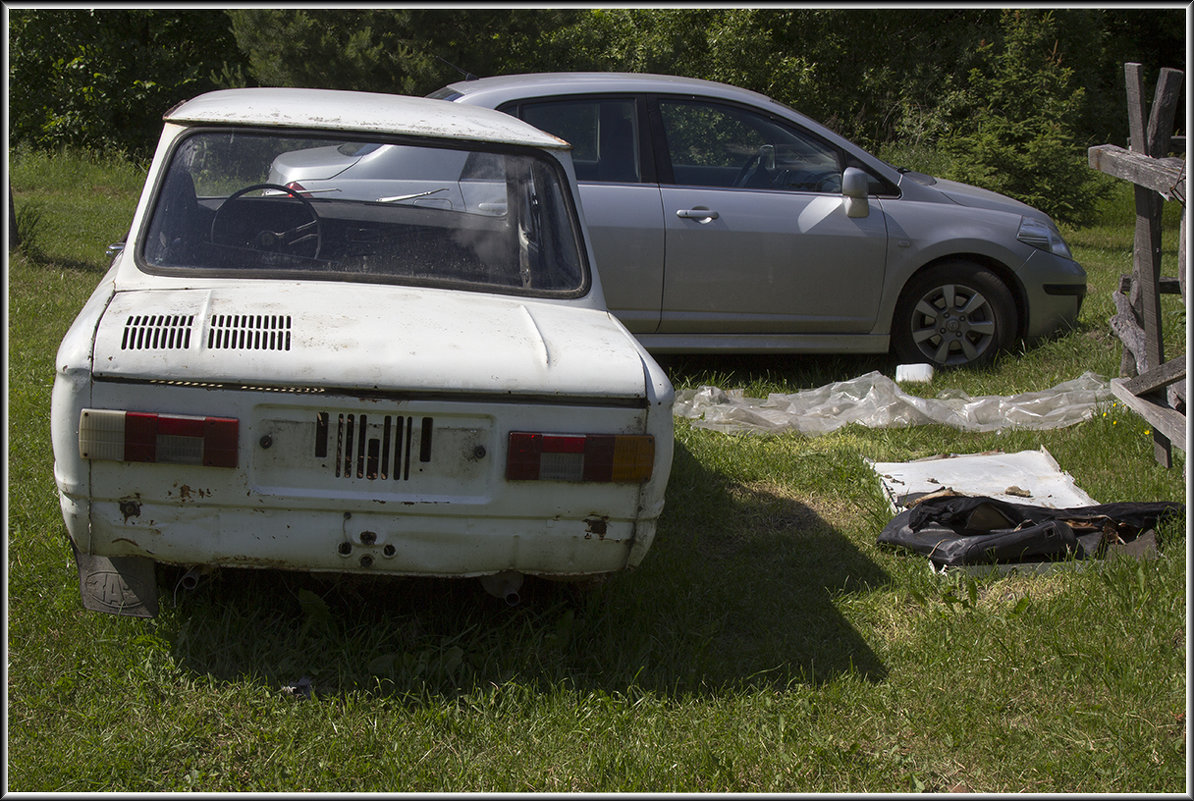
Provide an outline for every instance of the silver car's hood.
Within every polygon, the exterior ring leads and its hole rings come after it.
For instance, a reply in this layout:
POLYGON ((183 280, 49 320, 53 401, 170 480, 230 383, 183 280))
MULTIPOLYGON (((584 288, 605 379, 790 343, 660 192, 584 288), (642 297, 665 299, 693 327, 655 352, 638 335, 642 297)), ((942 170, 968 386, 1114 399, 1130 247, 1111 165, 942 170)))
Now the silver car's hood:
POLYGON ((278 285, 264 282, 227 288, 117 291, 95 332, 94 370, 95 377, 294 388, 323 387, 370 391, 453 392, 603 398, 644 398, 645 369, 639 349, 619 322, 604 310, 478 293, 383 286, 322 283, 278 285))
POLYGON ((938 178, 932 188, 938 191, 954 202, 967 207, 979 208, 1037 217, 1042 213, 1026 204, 1004 195, 967 184, 938 178))

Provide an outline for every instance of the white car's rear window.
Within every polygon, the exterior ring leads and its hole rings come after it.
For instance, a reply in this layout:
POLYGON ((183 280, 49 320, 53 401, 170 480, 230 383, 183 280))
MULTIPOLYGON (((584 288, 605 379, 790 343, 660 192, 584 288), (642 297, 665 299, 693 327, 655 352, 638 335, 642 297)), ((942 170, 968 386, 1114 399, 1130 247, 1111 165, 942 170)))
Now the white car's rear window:
POLYGON ((588 279, 565 176, 552 159, 532 151, 465 143, 463 147, 344 138, 332 139, 223 129, 199 131, 180 141, 159 186, 140 255, 146 270, 171 274, 205 273, 407 283, 539 295, 576 295, 588 290, 588 279))

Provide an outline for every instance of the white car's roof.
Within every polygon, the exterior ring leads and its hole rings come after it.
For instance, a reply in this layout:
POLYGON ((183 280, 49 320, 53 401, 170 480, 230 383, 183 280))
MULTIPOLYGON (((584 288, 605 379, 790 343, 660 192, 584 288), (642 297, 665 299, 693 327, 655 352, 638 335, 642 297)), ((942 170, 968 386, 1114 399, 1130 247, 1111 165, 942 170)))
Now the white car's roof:
POLYGON ((164 115, 165 122, 193 124, 237 124, 336 130, 435 137, 561 149, 571 148, 568 143, 511 116, 488 109, 423 98, 378 93, 302 88, 238 88, 210 92, 179 104, 164 115))

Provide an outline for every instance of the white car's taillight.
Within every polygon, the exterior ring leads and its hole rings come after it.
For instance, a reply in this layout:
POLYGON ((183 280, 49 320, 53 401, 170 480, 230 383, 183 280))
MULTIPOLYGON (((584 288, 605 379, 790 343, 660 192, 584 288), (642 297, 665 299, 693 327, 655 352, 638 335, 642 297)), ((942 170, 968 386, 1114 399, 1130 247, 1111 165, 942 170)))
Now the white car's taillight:
POLYGON ((652 475, 654 459, 654 437, 650 435, 567 435, 520 432, 511 432, 509 436, 506 475, 507 480, 547 480, 581 482, 632 483, 648 480, 652 475))
POLYGON ((172 415, 114 410, 83 409, 80 416, 79 433, 80 456, 85 459, 137 462, 160 462, 236 468, 238 462, 238 442, 239 424, 237 419, 229 418, 172 415))

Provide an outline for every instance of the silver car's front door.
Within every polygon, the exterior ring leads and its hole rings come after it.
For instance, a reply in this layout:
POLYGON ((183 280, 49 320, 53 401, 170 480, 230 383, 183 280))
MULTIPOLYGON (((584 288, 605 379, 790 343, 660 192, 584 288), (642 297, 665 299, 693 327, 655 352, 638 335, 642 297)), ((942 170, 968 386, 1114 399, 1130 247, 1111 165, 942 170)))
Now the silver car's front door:
POLYGON ((608 307, 632 333, 654 333, 659 328, 663 288, 664 226, 660 190, 640 156, 640 130, 636 99, 626 97, 582 97, 520 103, 517 114, 526 121, 571 143, 584 213, 608 307))
POLYGON ((867 218, 847 217, 841 191, 842 164, 836 150, 807 133, 750 109, 695 100, 659 100, 659 106, 672 172, 672 184, 662 187, 665 233, 665 263, 661 333, 863 333, 874 325, 883 285, 887 232, 881 203, 872 197, 867 218))

